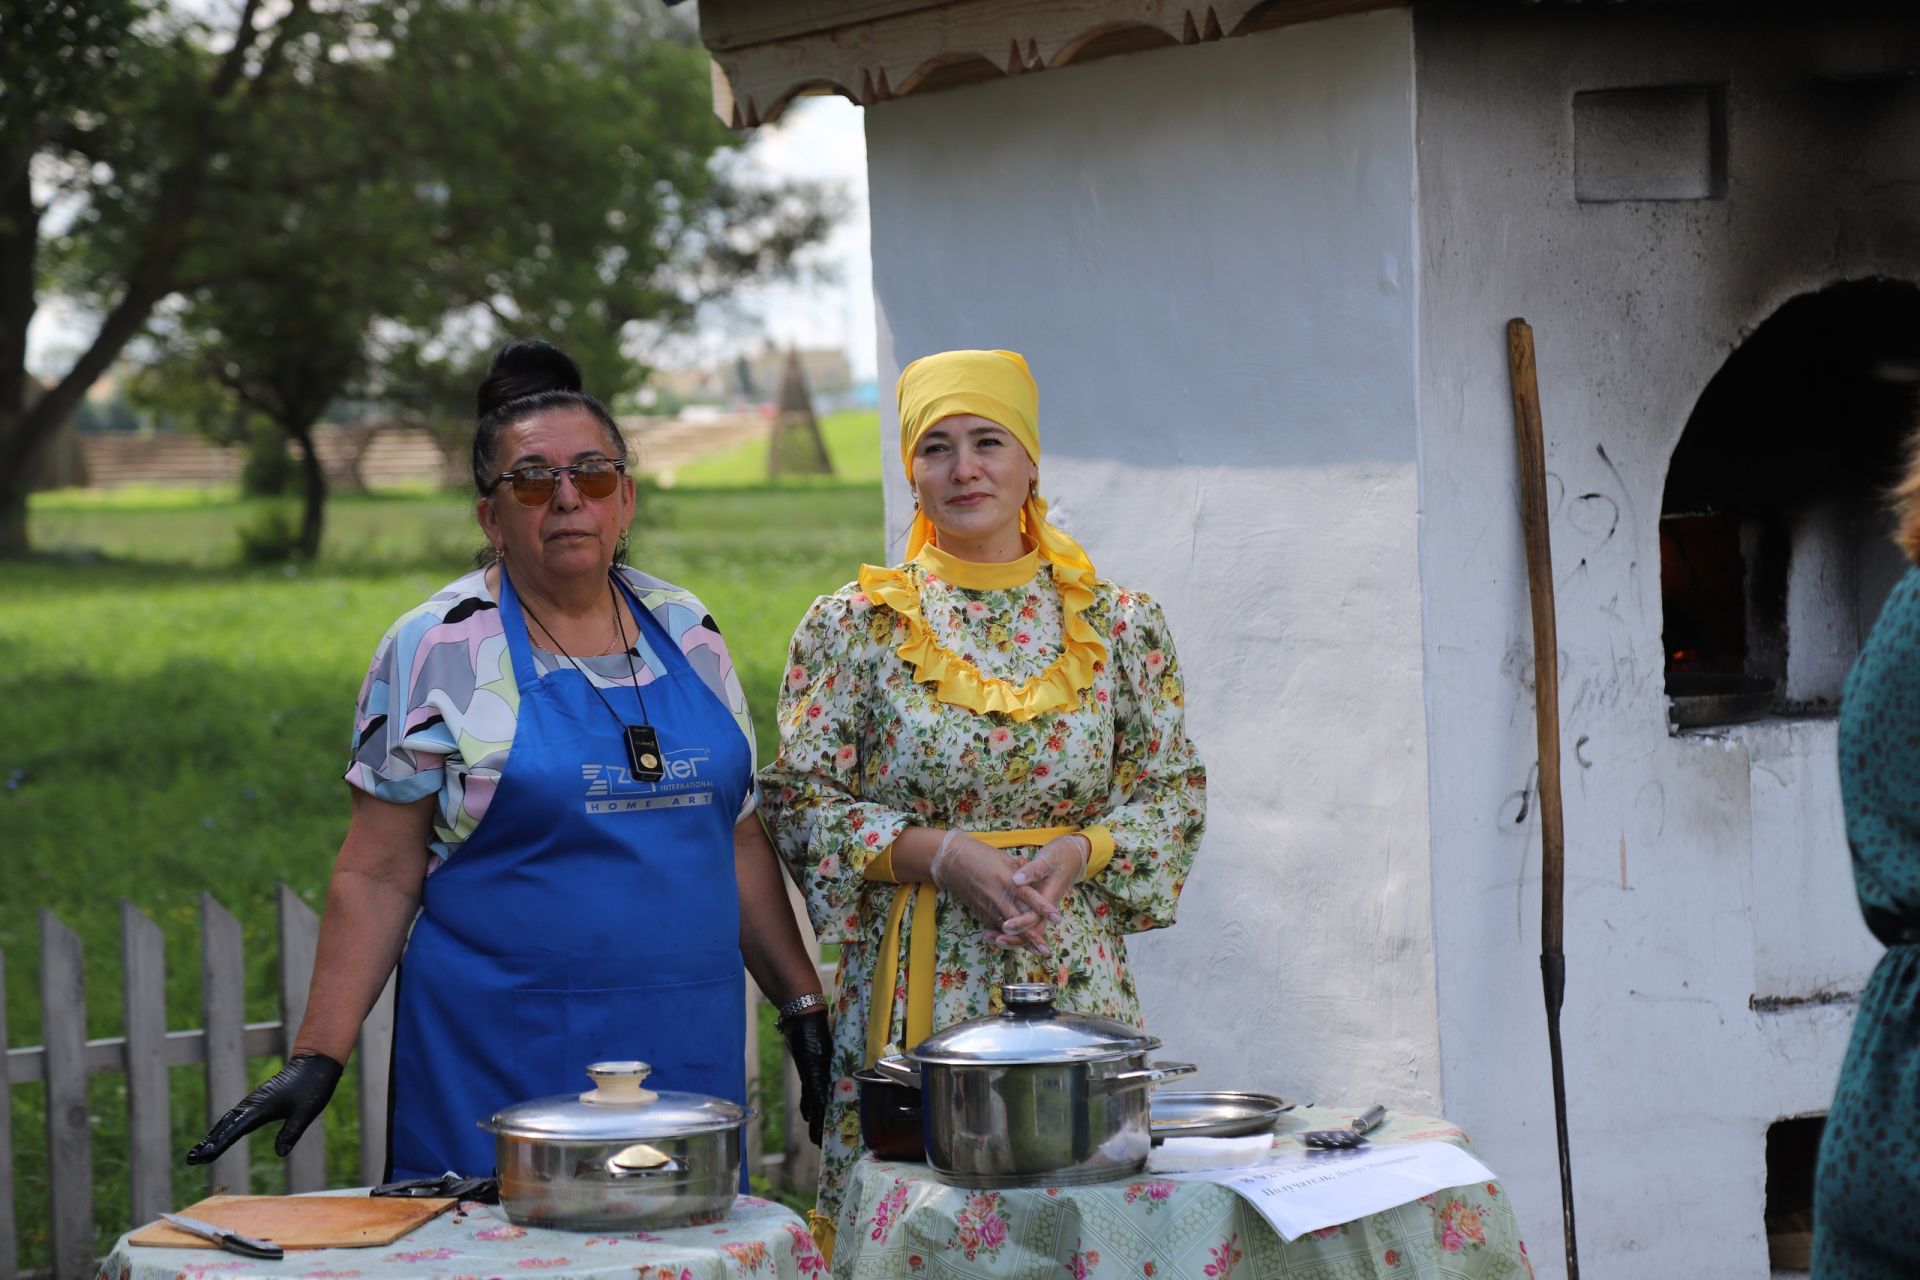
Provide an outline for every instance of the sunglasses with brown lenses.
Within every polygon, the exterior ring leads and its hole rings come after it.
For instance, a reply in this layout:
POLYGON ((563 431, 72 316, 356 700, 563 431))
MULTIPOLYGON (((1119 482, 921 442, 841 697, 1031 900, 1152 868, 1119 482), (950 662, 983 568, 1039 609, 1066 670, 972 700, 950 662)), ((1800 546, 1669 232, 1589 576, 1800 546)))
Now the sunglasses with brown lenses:
POLYGON ((501 473, 495 480, 492 487, 509 482, 514 497, 522 506, 536 507, 547 504, 556 492, 561 474, 571 474, 575 489, 584 498, 596 500, 612 496, 626 465, 624 460, 598 458, 556 467, 529 466, 501 473))

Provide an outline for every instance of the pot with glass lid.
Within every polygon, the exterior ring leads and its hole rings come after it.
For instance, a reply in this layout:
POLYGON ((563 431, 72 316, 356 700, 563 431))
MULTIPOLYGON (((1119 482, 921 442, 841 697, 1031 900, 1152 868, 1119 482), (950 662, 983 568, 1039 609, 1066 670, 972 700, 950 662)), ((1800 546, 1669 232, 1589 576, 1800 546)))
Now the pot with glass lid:
POLYGON ((646 1089, 647 1062, 599 1062, 585 1068, 596 1087, 586 1093, 555 1095, 507 1107, 479 1125, 496 1135, 496 1167, 502 1209, 514 1224, 569 1230, 605 1230, 671 1227, 725 1216, 738 1192, 742 1155, 742 1126, 753 1110, 706 1094, 646 1089))
POLYGON ((875 1068, 894 1081, 922 1089, 922 1122, 927 1162, 943 1180, 966 1188, 1080 1184, 1130 1176, 1143 1171, 1151 1148, 1150 1087, 1194 1073, 1193 1064, 1147 1062, 1147 1055, 1162 1042, 1140 1030, 1109 1018, 1057 1011, 1051 984, 1002 984, 1003 1012, 957 1024, 934 1034, 902 1057, 882 1059, 875 1068))

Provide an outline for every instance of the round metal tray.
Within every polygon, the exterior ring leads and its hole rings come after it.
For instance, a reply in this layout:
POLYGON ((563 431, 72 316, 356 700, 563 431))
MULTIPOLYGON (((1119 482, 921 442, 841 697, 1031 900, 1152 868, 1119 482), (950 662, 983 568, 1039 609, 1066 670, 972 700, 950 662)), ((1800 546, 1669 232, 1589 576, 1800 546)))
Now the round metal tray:
POLYGON ((1159 1090, 1151 1093, 1151 1135, 1156 1142, 1169 1137, 1205 1136, 1212 1137, 1244 1136, 1272 1131, 1281 1114, 1293 1105, 1274 1095, 1250 1092, 1193 1091, 1159 1090))

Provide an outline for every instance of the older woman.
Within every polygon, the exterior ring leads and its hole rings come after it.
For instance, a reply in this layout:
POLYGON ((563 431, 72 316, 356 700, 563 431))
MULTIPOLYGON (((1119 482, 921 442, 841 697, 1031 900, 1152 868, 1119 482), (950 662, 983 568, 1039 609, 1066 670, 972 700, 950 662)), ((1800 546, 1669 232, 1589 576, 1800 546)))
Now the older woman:
POLYGON ((898 380, 902 455, 917 507, 903 565, 862 569, 858 580, 817 601, 795 634, 780 706, 780 749, 761 783, 779 850, 800 879, 819 938, 842 944, 831 1105, 814 1233, 829 1250, 844 1177, 860 1148, 852 1074, 894 1046, 910 1047, 936 1029, 992 1010, 1000 981, 1049 981, 1059 986, 1061 1008, 1141 1022, 1123 935, 1170 925, 1204 825, 1205 773, 1184 731, 1181 673, 1161 610, 1148 597, 1099 579, 1081 546, 1048 522, 1038 487, 1037 389, 1021 356, 1007 351, 952 351, 912 362, 898 380))
MULTIPOLYGON (((1813 1274, 1821 1280, 1883 1280, 1920 1275, 1920 1235, 1907 1224, 1920 1190, 1920 1114, 1913 1105, 1920 1082, 1920 744, 1913 729, 1920 720, 1920 571, 1910 567, 1888 598, 1845 684, 1838 726, 1838 759, 1846 830, 1860 908, 1868 928, 1887 947, 1860 996, 1850 1040, 1820 1146, 1816 1172, 1813 1274)), ((1910 562, 1920 565, 1920 435, 1912 461, 1895 497, 1897 540, 1910 562)))
POLYGON ((822 996, 756 808, 751 721, 725 645, 707 609, 689 592, 619 563, 635 502, 624 438, 565 353, 545 343, 514 343, 500 352, 481 390, 472 466, 490 564, 454 582, 397 621, 376 652, 361 694, 351 769, 353 816, 331 880, 308 1009, 286 1068, 233 1108, 187 1156, 205 1163, 255 1126, 285 1118, 274 1148, 284 1156, 330 1096, 361 1023, 403 951, 395 1033, 390 1177, 489 1173, 494 1146, 475 1123, 514 1101, 580 1088, 584 1066, 599 1059, 646 1059, 660 1086, 744 1100, 743 965, 780 1008, 816 1139, 825 1097, 828 1045, 822 996))

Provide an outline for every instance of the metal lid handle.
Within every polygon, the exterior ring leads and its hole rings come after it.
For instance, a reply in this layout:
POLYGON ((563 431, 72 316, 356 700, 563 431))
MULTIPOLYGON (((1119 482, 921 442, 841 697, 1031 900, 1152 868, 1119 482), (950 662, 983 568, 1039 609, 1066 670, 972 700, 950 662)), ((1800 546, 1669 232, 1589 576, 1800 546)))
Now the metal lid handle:
POLYGON ((892 1083, 917 1090, 922 1089, 922 1079, 918 1068, 911 1060, 898 1056, 890 1056, 877 1059, 871 1068, 874 1073, 892 1083))
POLYGON ((1149 1087, 1156 1087, 1163 1083, 1195 1074, 1198 1069, 1196 1064, 1171 1062, 1153 1062, 1149 1067, 1121 1072, 1101 1079, 1099 1085, 1110 1090, 1120 1089, 1143 1084, 1149 1087))
POLYGON ((1044 1017, 1053 1015, 1056 992, 1053 984, 1043 983, 1002 983, 1001 990, 1003 1005, 1009 1014, 1021 1017, 1044 1017))
POLYGON ((609 1061, 589 1065, 585 1070, 597 1087, 579 1095, 581 1103, 593 1105, 643 1105, 657 1101, 659 1094, 642 1086, 652 1069, 649 1063, 638 1061, 609 1061))

